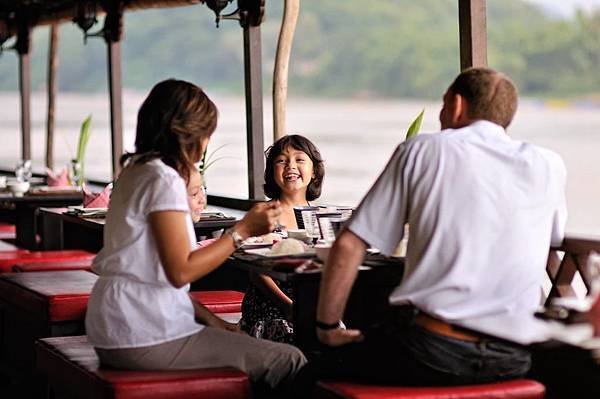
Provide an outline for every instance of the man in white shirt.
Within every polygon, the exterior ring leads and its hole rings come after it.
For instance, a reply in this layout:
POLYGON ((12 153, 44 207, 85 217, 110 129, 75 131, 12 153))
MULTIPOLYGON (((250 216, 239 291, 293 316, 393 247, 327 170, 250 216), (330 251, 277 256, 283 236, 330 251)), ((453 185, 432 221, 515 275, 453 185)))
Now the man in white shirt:
POLYGON ((471 68, 461 73, 446 91, 440 117, 442 131, 435 134, 422 134, 399 145, 386 167, 362 202, 333 247, 323 274, 317 316, 317 334, 322 343, 336 348, 329 356, 306 367, 300 378, 302 382, 321 377, 338 377, 376 383, 411 385, 444 385, 478 383, 520 377, 529 370, 530 355, 520 347, 486 338, 457 326, 479 318, 494 316, 506 317, 533 313, 540 302, 541 288, 549 248, 562 242, 566 217, 565 188, 566 173, 561 158, 550 151, 511 139, 505 132, 517 109, 517 91, 507 76, 486 68, 471 68), (393 309, 410 308, 408 321, 394 314, 384 328, 362 331, 342 328, 341 320, 350 291, 366 249, 371 246, 390 256, 402 238, 406 222, 411 226, 403 281, 392 293, 389 299, 393 309))

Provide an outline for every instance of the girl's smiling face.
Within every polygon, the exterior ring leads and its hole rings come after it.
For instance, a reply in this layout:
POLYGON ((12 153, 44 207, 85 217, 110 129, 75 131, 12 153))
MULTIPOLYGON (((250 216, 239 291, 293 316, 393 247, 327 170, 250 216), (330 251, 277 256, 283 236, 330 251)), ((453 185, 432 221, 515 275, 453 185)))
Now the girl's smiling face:
POLYGON ((201 218, 201 214, 206 204, 206 199, 204 191, 202 184, 202 179, 200 174, 197 170, 193 170, 190 175, 190 180, 187 187, 188 201, 191 216, 194 223, 198 222, 201 218))
POLYGON ((274 159, 274 178, 276 183, 281 189, 282 193, 291 193, 300 190, 306 191, 309 184, 314 176, 313 163, 310 157, 304 152, 288 146, 274 159))

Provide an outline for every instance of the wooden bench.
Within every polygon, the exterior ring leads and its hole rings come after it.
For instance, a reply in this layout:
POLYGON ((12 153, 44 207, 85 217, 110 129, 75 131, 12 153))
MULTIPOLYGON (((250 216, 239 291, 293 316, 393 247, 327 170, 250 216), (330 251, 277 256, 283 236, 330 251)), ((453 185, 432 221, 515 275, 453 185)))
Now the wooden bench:
POLYGON ((442 387, 406 387, 366 385, 342 382, 320 382, 317 387, 316 399, 543 399, 545 394, 545 387, 537 381, 523 379, 495 383, 464 386, 442 387))
POLYGON ((75 399, 132 399, 137 398, 156 399, 242 399, 251 397, 250 383, 247 374, 234 369, 213 369, 174 371, 132 371, 108 369, 101 368, 95 352, 85 336, 40 339, 36 346, 37 370, 46 377, 50 387, 50 392, 57 397, 67 397, 75 399))
POLYGON ((0 222, 0 239, 15 239, 16 237, 16 227, 14 224, 5 222, 0 222))
POLYGON ((12 266, 12 272, 20 273, 27 272, 56 271, 81 270, 92 272, 92 260, 67 260, 65 261, 61 261, 37 263, 30 263, 16 264, 12 266))
POLYGON ((79 250, 38 251, 30 251, 16 250, 14 251, 6 251, 0 252, 0 273, 7 273, 13 271, 13 266, 20 264, 38 264, 64 262, 85 261, 91 263, 96 254, 87 251, 79 250))
POLYGON ((28 379, 34 370, 34 340, 44 337, 84 334, 83 323, 88 300, 93 285, 98 278, 95 274, 84 271, 55 271, 53 272, 23 273, 8 273, 0 275, 0 365, 6 374, 18 379, 28 379))
POLYGON ((241 307, 244 296, 244 293, 237 291, 231 291, 225 290, 223 291, 196 291, 190 292, 190 295, 205 306, 214 313, 236 313, 241 312, 241 307))

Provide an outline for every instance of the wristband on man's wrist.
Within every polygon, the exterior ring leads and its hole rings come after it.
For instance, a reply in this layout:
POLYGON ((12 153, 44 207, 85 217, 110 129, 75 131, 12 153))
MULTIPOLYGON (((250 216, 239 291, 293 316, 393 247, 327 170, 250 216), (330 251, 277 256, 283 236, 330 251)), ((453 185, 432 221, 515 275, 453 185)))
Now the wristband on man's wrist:
POLYGON ((318 329, 323 330, 331 330, 341 328, 342 326, 341 320, 339 320, 334 323, 325 323, 318 320, 316 320, 315 324, 318 329))

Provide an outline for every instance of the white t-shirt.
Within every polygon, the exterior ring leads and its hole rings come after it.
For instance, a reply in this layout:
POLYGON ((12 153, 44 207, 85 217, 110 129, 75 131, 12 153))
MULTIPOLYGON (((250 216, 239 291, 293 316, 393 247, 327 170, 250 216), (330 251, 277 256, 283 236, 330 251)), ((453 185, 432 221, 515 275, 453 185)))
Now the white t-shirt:
POLYGON ((140 347, 159 344, 194 334, 204 327, 195 322, 193 306, 188 295, 189 285, 179 289, 172 286, 165 275, 148 219, 150 212, 169 210, 187 212, 186 225, 192 251, 197 246, 188 206, 185 183, 175 170, 158 159, 145 164, 127 166, 114 185, 104 231, 104 246, 93 262, 93 268, 100 276, 92 291, 86 314, 86 329, 89 341, 96 347, 107 349, 140 347))
POLYGON ((562 159, 553 152, 511 139, 500 126, 487 121, 478 121, 465 128, 445 130, 439 133, 420 135, 399 145, 385 169, 353 215, 348 228, 366 242, 388 255, 392 253, 402 237, 405 223, 410 225, 404 280, 390 295, 391 304, 410 303, 428 313, 451 322, 492 315, 532 314, 540 303, 541 290, 549 248, 562 242, 566 217, 565 185, 566 173, 562 159))

